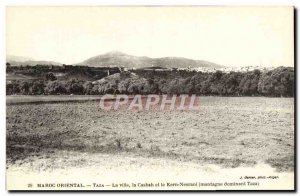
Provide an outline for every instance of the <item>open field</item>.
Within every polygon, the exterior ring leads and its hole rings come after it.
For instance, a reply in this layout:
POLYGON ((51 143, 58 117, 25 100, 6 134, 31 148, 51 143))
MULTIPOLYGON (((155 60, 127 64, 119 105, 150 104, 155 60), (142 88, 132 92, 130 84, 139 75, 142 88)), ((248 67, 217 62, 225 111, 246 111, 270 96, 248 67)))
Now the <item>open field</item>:
MULTIPOLYGON (((169 111, 162 112, 156 111, 99 111, 96 102, 67 103, 69 102, 34 105, 30 104, 16 105, 7 105, 7 158, 8 168, 17 165, 21 166, 29 163, 33 164, 40 158, 62 155, 54 160, 67 161, 69 156, 63 156, 63 152, 91 153, 91 157, 94 153, 107 154, 117 154, 125 157, 130 156, 162 159, 193 163, 201 165, 214 164, 227 168, 234 168, 242 166, 253 166, 259 163, 265 163, 279 171, 292 171, 294 166, 294 99, 288 98, 241 97, 237 98, 229 97, 200 97, 200 111, 173 112, 169 111)), ((88 155, 80 161, 76 161, 73 165, 77 167, 84 166, 89 160, 88 155)), ((55 167, 49 162, 43 165, 43 170, 55 167)), ((144 163, 134 163, 138 167, 144 163)), ((72 167, 71 163, 66 165, 72 167)))
POLYGON ((6 103, 7 105, 30 104, 52 103, 71 102, 79 102, 94 101, 99 100, 101 96, 97 95, 89 95, 85 96, 79 95, 61 95, 57 96, 45 95, 37 95, 31 96, 25 95, 27 96, 21 95, 12 95, 6 97, 6 103))

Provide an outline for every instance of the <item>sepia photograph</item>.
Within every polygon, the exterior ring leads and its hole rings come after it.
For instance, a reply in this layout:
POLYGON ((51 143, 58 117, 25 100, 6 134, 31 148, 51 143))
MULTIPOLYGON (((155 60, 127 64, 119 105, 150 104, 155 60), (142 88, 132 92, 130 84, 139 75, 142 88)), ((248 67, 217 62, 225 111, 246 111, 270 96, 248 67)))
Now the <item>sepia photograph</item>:
POLYGON ((6 190, 11 191, 201 191, 261 191, 265 190, 295 191, 295 123, 295 87, 296 75, 295 68, 294 23, 295 9, 291 6, 6 6, 6 61, 6 190))

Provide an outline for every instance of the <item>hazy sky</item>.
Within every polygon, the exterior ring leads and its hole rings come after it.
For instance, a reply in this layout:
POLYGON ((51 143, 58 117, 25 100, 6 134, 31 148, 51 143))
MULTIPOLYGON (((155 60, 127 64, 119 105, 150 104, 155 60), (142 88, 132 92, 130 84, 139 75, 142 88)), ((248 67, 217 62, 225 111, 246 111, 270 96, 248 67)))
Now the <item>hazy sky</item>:
POLYGON ((121 51, 130 55, 155 57, 176 56, 209 61, 223 65, 232 66, 260 65, 265 66, 293 66, 293 7, 287 7, 177 7, 6 7, 7 27, 6 41, 7 47, 7 54, 30 57, 39 60, 51 60, 68 64, 77 63, 94 56, 112 51, 121 51))

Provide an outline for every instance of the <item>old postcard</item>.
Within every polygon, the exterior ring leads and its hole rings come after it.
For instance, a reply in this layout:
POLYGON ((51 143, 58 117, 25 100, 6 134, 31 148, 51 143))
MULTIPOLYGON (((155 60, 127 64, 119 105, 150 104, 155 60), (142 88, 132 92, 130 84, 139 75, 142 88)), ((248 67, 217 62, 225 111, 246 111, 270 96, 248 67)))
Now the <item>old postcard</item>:
POLYGON ((294 8, 282 6, 271 7, 189 6, 151 6, 128 7, 104 6, 67 7, 7 6, 6 11, 6 180, 7 190, 92 190, 97 191, 112 190, 117 191, 166 190, 170 191, 187 190, 295 190, 295 111, 294 26, 294 8))

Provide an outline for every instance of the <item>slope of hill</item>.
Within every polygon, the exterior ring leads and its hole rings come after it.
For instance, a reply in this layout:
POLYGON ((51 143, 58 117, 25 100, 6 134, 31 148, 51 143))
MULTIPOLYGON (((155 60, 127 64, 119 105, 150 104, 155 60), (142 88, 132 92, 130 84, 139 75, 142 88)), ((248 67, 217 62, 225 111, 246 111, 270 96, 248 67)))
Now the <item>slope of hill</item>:
POLYGON ((164 67, 169 68, 188 68, 189 66, 192 68, 202 67, 213 68, 222 68, 226 66, 219 65, 211 62, 200 60, 194 60, 185 58, 173 57, 165 57, 163 58, 159 58, 155 59, 156 61, 156 66, 164 67))
MULTIPOLYGON (((189 68, 187 67, 196 68, 223 68, 226 66, 216 64, 211 62, 200 60, 194 60, 185 58, 177 57, 152 58, 144 56, 140 57, 126 54, 121 52, 117 52, 113 51, 115 52, 111 52, 93 57, 86 60, 80 63, 76 64, 77 65, 87 66, 94 67, 114 67, 139 68, 155 67, 168 68, 189 68)), ((7 55, 6 60, 9 63, 14 66, 27 65, 31 66, 40 65, 62 65, 62 63, 52 61, 36 60, 30 58, 18 56, 7 55)))
POLYGON ((130 55, 120 52, 110 52, 105 54, 93 57, 86 60, 77 64, 82 65, 98 67, 106 67, 104 66, 113 67, 141 68, 150 67, 155 66, 153 67, 172 68, 188 68, 189 66, 192 68, 206 67, 207 68, 223 68, 224 66, 216 64, 211 62, 199 60, 194 60, 185 58, 175 57, 154 58, 144 57, 146 56, 140 57, 130 55))
POLYGON ((108 53, 90 58, 80 63, 78 63, 78 65, 82 65, 98 67, 125 67, 131 68, 132 67, 140 68, 141 67, 151 67, 153 63, 152 59, 148 57, 139 57, 128 55, 124 53, 118 52, 110 52, 108 53))

